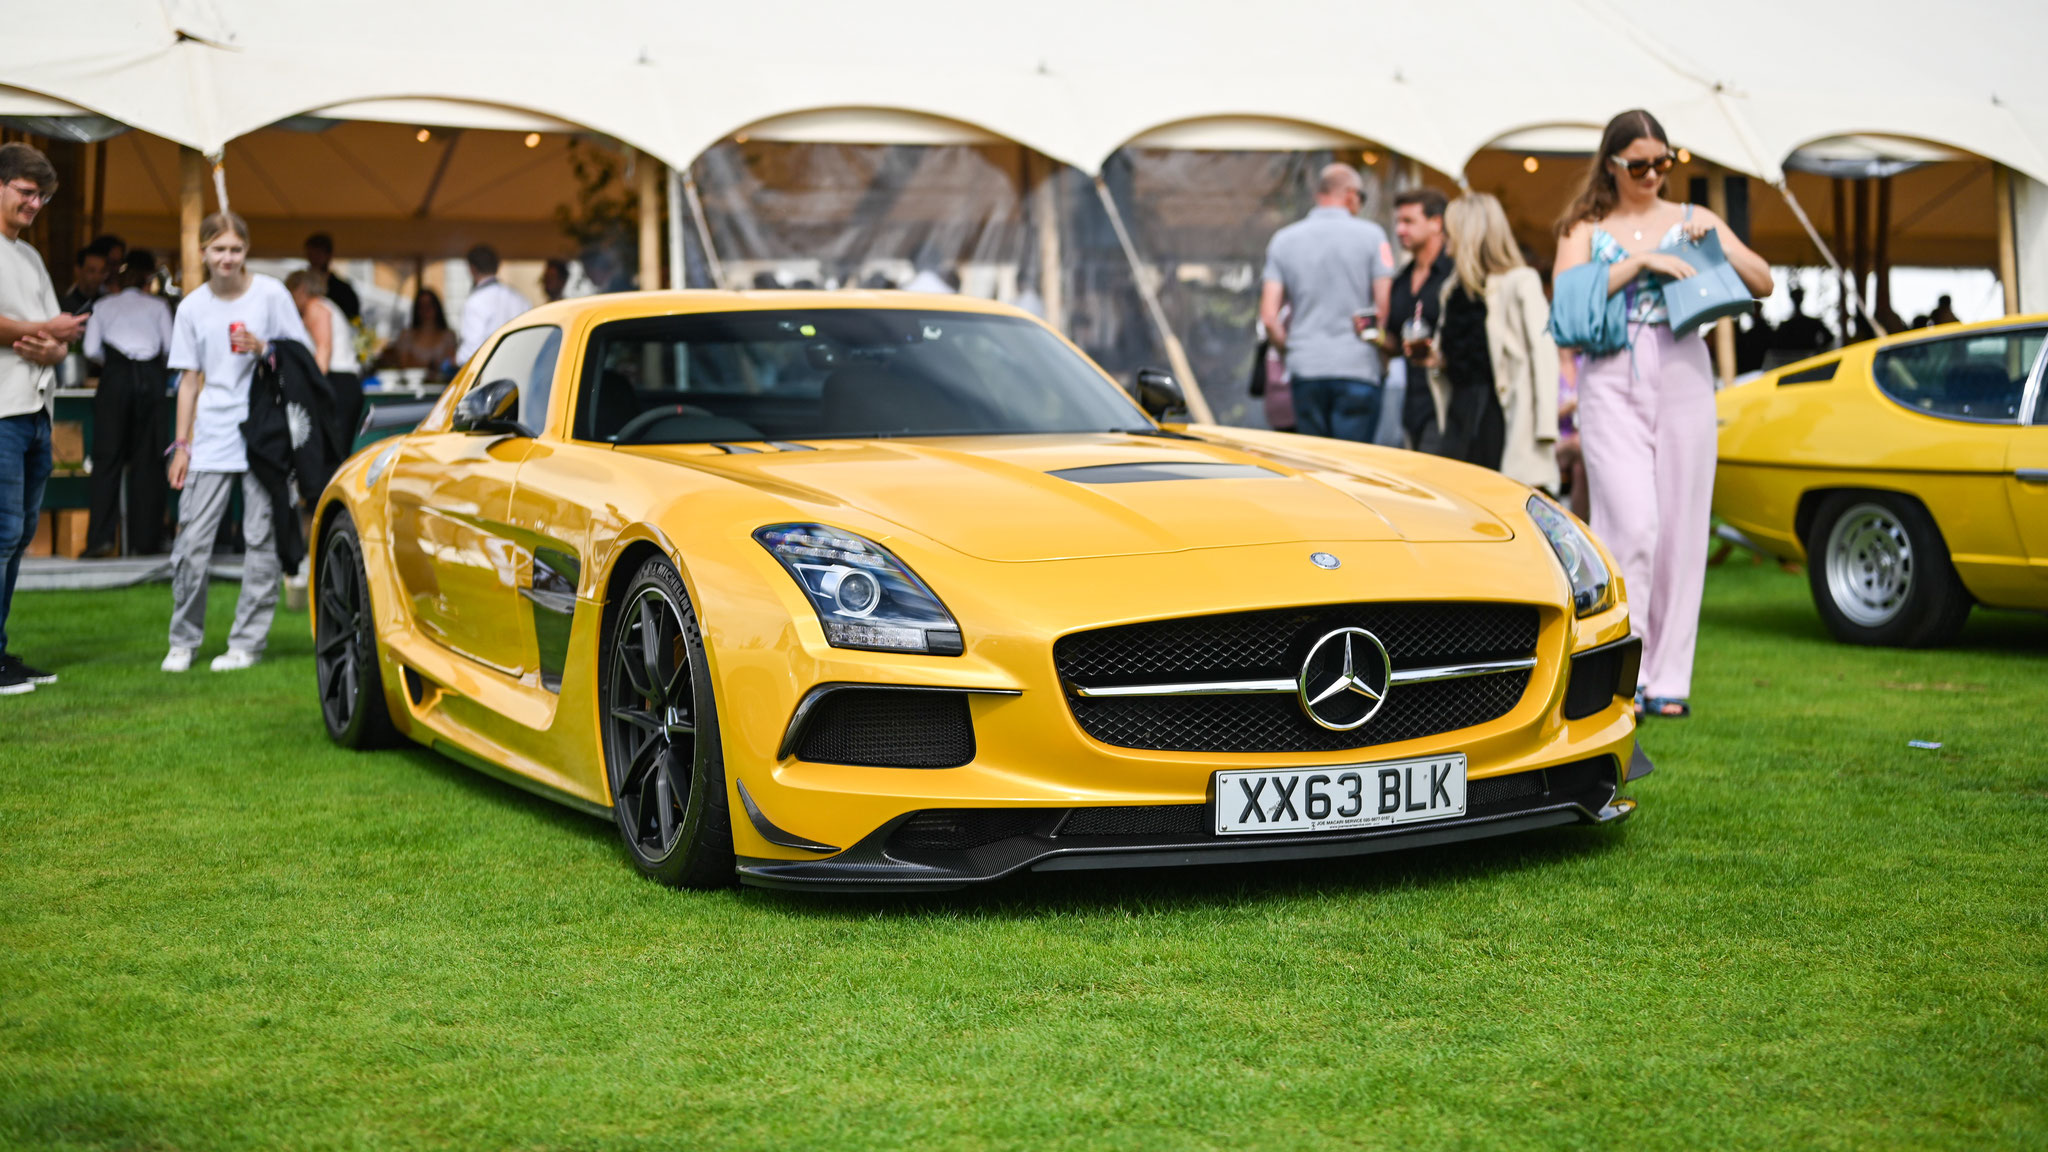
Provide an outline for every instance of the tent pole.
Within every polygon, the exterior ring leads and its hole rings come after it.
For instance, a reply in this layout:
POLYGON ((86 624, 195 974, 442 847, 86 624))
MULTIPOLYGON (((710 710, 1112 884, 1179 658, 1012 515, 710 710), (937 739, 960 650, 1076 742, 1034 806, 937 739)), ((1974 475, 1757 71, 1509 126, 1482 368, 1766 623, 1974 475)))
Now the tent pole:
MULTIPOLYGON (((1844 271, 1828 244, 1824 241, 1790 188, 1789 179, 1781 179, 1775 185, 1840 285, 1844 271)), ((1835 185, 1838 224, 1841 217, 1842 184, 1838 180, 1835 185)), ((1866 319, 1870 321, 1874 331, 1881 335, 1886 334, 1883 328, 1871 317, 1866 314, 1866 319)), ((1844 299, 1843 321, 1845 330, 1847 326, 1846 295, 1844 299)), ((1836 241, 1840 242, 1839 228, 1836 241)))
POLYGON ((1066 330, 1063 266, 1057 185, 1057 167, 1053 161, 1034 152, 1026 150, 1027 165, 1035 180, 1031 190, 1033 218, 1037 234, 1037 251, 1039 259, 1039 293, 1044 305, 1046 321, 1063 334, 1066 330))
POLYGON ((644 290, 652 290, 661 284, 662 253, 661 248, 661 198, 658 185, 664 165, 648 153, 641 151, 636 154, 635 171, 638 203, 639 255, 639 287, 644 290))
POLYGON ((1155 272, 1141 260, 1114 199, 1101 175, 1096 175, 1094 184, 1098 197, 1104 206, 1175 376, 1182 386, 1191 414, 1197 423, 1214 423, 1214 417, 1195 377, 1182 345, 1167 321, 1153 282, 1155 272))
MULTIPOLYGON (((1735 376, 1736 336, 1733 319, 1724 317, 1716 322, 1714 333, 1714 348, 1721 388, 1732 384, 1735 376)), ((1708 165, 1708 208, 1724 222, 1728 219, 1726 176, 1720 165, 1708 165)))
POLYGON ((206 160, 197 150, 181 145, 179 149, 180 169, 179 209, 180 213, 180 286, 182 295, 196 290, 204 281, 199 234, 203 214, 203 188, 206 177, 206 160))
POLYGON ((687 203, 703 250, 714 288, 722 289, 727 287, 721 261, 716 249, 698 188, 692 170, 684 169, 681 176, 683 194, 687 203))
POLYGON ((678 170, 671 167, 666 170, 665 188, 666 216, 668 221, 667 242, 669 273, 665 287, 671 289, 688 288, 688 280, 683 228, 681 227, 684 211, 681 179, 678 170))
POLYGON ((1870 191, 1868 179, 1854 180, 1851 259, 1854 295, 1859 313, 1868 320, 1869 310, 1866 303, 1868 279, 1870 270, 1869 232, 1870 220, 1870 191))
POLYGON ((103 231, 107 164, 107 142, 102 140, 95 143, 91 154, 92 158, 91 202, 88 233, 96 239, 103 231))
MULTIPOLYGON (((1847 183, 1840 177, 1831 180, 1832 198, 1832 231, 1834 242, 1834 252, 1846 255, 1849 249, 1848 233, 1849 221, 1847 183)), ((1848 273, 1831 254, 1829 263, 1836 275, 1838 294, 1838 312, 1840 328, 1836 347, 1844 346, 1849 342, 1850 328, 1850 302, 1848 273)), ((1789 189, 1789 176, 1784 186, 1789 189)))
POLYGON ((2010 315, 2020 312, 2016 231, 2014 220, 2014 209, 2010 171, 2004 165, 1993 163, 1993 185, 1998 247, 1998 273, 2002 288, 2005 314, 2010 315))
POLYGON ((1889 316, 1891 312, 1889 233, 1891 224, 1892 178, 1886 175, 1877 181, 1873 244, 1875 313, 1880 316, 1889 316))

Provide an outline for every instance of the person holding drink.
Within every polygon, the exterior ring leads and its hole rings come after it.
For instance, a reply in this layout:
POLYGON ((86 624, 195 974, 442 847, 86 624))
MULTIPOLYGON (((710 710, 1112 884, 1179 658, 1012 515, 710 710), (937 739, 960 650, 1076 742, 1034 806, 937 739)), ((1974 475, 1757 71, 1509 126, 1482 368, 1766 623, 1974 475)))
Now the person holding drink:
POLYGON ((287 339, 314 346, 291 294, 279 280, 248 270, 249 229, 243 219, 232 213, 215 213, 201 222, 200 237, 207 281, 182 301, 175 316, 168 366, 179 373, 175 439, 168 453, 169 484, 180 492, 179 529, 172 552, 174 602, 164 672, 185 672, 203 640, 209 564, 217 531, 237 485, 242 490, 245 551, 242 583, 226 652, 211 662, 213 671, 241 670, 258 662, 265 647, 281 581, 268 496, 249 470, 241 425, 247 417, 250 389, 259 360, 272 356, 275 341, 287 339))
POLYGON ((1270 242, 1264 272, 1259 318, 1273 347, 1283 350, 1290 375, 1298 432, 1369 443, 1375 436, 1382 401, 1379 320, 1388 314, 1392 250, 1380 226, 1357 216, 1365 201, 1359 172, 1341 163, 1323 168, 1313 208, 1304 219, 1279 230, 1270 242))

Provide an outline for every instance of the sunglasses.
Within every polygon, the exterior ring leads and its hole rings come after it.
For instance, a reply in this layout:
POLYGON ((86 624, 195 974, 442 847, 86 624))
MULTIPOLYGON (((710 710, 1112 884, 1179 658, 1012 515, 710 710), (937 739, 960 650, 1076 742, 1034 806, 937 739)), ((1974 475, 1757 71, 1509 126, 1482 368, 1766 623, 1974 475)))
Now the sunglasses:
POLYGON ((1619 156, 1611 156, 1609 161, 1619 168, 1625 170, 1629 177, 1639 180, 1653 170, 1660 175, 1670 172, 1677 162, 1674 155, 1668 153, 1653 160, 1626 160, 1619 156))

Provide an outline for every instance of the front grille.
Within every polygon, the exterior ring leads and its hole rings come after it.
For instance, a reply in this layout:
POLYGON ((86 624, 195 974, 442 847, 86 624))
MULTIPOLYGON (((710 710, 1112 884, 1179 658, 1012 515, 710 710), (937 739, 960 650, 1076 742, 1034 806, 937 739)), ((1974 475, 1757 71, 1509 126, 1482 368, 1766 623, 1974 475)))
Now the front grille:
POLYGON ((1541 794, 1546 790, 1542 770, 1536 770, 1470 781, 1467 790, 1467 812, 1475 812, 1480 809, 1500 806, 1541 794))
POLYGON ((1633 690, 1632 681, 1638 672, 1641 652, 1640 638, 1632 637, 1625 640, 1573 655, 1562 714, 1568 719, 1579 719, 1602 712, 1619 696, 1628 696, 1633 690))
POLYGON ((976 747, 966 693, 900 690, 881 688, 846 688, 831 692, 820 701, 806 723, 796 756, 806 761, 857 766, 916 768, 950 768, 967 764, 974 758, 976 747))
MULTIPOLYGON (((1540 618, 1535 607, 1521 605, 1408 603, 1343 605, 1261 611, 1151 622, 1072 634, 1054 644, 1055 662, 1062 679, 1073 686, 1102 687, 1251 679, 1294 679, 1314 641, 1340 627, 1360 627, 1372 632, 1387 648, 1395 670, 1530 656, 1536 645, 1540 618)), ((1309 721, 1292 694, 1220 696, 1069 698, 1082 729, 1095 739, 1117 746, 1154 750, 1237 753, 1335 751, 1420 738, 1476 725, 1508 713, 1522 697, 1531 678, 1526 670, 1396 687, 1373 720, 1356 729, 1337 733, 1309 721)))
POLYGON ((1074 809, 1059 828, 1057 834, 1063 836, 1085 836, 1205 835, 1211 830, 1208 804, 1108 807, 1074 809))
POLYGON ((1031 832, 1047 820, 1048 812, 1028 809, 947 809, 921 811, 912 815, 889 836, 889 850, 926 851, 965 851, 1031 832))

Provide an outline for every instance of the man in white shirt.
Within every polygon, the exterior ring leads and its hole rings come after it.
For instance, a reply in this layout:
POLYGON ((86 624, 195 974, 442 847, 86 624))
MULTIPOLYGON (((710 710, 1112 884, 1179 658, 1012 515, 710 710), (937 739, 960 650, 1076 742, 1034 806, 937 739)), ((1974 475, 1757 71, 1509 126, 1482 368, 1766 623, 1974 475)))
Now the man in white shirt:
POLYGON ((6 625, 22 556, 34 535, 44 489, 52 464, 50 408, 54 370, 83 330, 84 318, 60 312, 55 289, 38 252, 21 237, 56 189, 56 172, 42 152, 18 141, 0 146, 0 696, 27 693, 57 677, 28 665, 7 649, 6 625))
POLYGON ((480 244, 470 250, 466 258, 475 284, 464 304, 456 360, 466 363, 497 330, 530 309, 531 305, 520 293, 498 280, 499 258, 492 246, 480 244))
POLYGON ((167 302, 142 290, 155 275, 154 255, 145 249, 135 249, 118 272, 119 292, 101 299, 85 326, 84 352, 87 358, 102 365, 94 401, 90 519, 85 557, 89 559, 117 556, 116 536, 125 471, 127 499, 125 545, 131 555, 161 552, 168 489, 162 457, 167 383, 166 357, 172 338, 172 312, 167 302))

